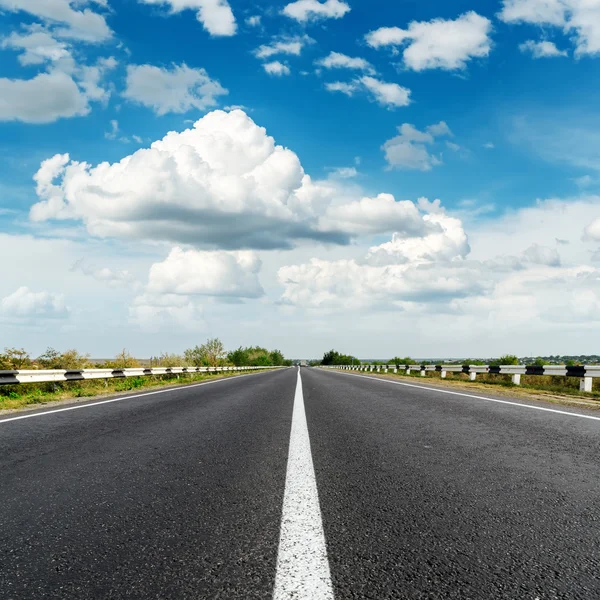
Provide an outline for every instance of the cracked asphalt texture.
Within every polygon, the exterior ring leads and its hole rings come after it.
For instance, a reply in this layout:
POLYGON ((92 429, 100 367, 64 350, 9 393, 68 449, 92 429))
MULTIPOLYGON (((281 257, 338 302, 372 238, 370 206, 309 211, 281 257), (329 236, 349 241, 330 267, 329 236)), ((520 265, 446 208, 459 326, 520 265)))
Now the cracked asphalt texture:
MULTIPOLYGON (((309 433, 335 597, 341 599, 600 599, 600 422, 303 367, 301 372, 309 433)), ((268 598, 272 597, 296 375, 293 368, 56 414, 0 424, 0 597, 4 599, 39 598, 268 598)))

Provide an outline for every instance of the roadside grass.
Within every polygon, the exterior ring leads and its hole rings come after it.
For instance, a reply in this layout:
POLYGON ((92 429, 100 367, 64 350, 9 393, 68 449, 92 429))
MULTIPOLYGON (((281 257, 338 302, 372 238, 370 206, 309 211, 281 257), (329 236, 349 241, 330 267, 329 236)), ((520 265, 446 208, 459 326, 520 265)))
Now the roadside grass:
POLYGON ((17 409, 33 405, 42 405, 49 402, 78 398, 88 398, 129 391, 173 385, 184 385, 198 382, 224 378, 249 373, 237 372, 213 374, 199 373, 182 374, 152 375, 141 377, 123 378, 41 383, 28 383, 5 385, 0 385, 0 410, 6 410, 17 409))
POLYGON ((478 374, 475 381, 470 381, 468 374, 447 372, 447 377, 442 379, 439 372, 427 371, 423 378, 418 371, 406 375, 403 371, 395 375, 390 371, 388 375, 404 378, 414 378, 422 381, 435 379, 441 383, 457 383, 471 385, 475 387, 480 384, 511 389, 515 391, 523 390, 576 397, 591 400, 600 400, 600 380, 594 377, 592 392, 580 392, 579 387, 579 378, 549 375, 545 376, 539 375, 521 375, 521 385, 516 385, 512 383, 510 375, 478 374))

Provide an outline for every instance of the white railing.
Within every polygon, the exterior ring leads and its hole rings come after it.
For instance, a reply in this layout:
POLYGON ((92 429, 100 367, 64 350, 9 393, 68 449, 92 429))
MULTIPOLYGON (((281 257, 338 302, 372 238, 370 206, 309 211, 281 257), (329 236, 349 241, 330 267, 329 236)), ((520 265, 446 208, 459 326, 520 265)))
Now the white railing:
POLYGON ((243 372, 249 371, 284 368, 286 367, 171 367, 145 368, 120 368, 57 370, 0 370, 0 385, 26 383, 33 383, 86 380, 91 379, 105 379, 135 377, 157 375, 206 373, 243 372))
POLYGON ((439 372, 441 377, 445 379, 448 372, 464 373, 469 375, 469 379, 475 381, 477 374, 491 374, 510 375, 513 384, 520 385, 522 375, 551 375, 571 377, 576 377, 580 379, 580 391, 587 392, 592 392, 592 386, 593 378, 600 377, 600 365, 569 366, 563 365, 502 365, 498 366, 481 365, 366 365, 323 366, 323 368, 354 371, 381 372, 404 372, 409 375, 413 371, 419 371, 424 378, 427 372, 439 372))

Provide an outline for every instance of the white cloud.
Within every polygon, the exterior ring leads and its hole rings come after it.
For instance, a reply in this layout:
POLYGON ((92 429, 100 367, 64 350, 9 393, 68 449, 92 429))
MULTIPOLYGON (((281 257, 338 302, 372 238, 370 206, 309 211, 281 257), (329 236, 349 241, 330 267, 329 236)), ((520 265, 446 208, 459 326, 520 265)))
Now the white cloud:
POLYGON ((171 69, 162 68, 146 64, 147 65, 128 65, 127 70, 126 89, 123 96, 129 100, 151 108, 160 116, 170 112, 181 113, 193 109, 204 110, 218 104, 218 96, 225 95, 229 92, 217 81, 210 78, 204 68, 193 69, 184 64, 180 65, 173 65, 171 69))
POLYGON ((15 320, 19 321, 24 320, 65 318, 69 315, 70 309, 66 306, 63 294, 57 294, 45 291, 41 292, 34 292, 23 286, 16 290, 16 291, 0 300, 0 317, 10 321, 15 320))
POLYGON ((16 79, 0 78, 0 121, 7 121, 18 120, 30 123, 48 123, 63 118, 85 115, 89 113, 90 109, 85 95, 70 76, 58 71, 40 74, 31 79, 16 79))
POLYGON ((330 175, 330 177, 344 179, 348 179, 353 178, 358 176, 358 170, 354 167, 341 167, 334 169, 330 175))
POLYGON ((552 26, 561 28, 566 35, 573 37, 575 45, 575 54, 580 55, 595 55, 600 53, 600 3, 595 0, 503 0, 502 9, 498 16, 502 20, 508 23, 523 23, 537 25, 541 27, 552 26))
POLYGON ((558 251, 554 248, 547 247, 534 243, 523 252, 523 258, 531 263, 548 266, 560 266, 561 261, 558 251))
POLYGON ((59 41, 42 28, 36 27, 32 27, 25 33, 21 33, 13 32, 2 41, 2 47, 22 51, 18 58, 20 63, 25 66, 42 64, 48 62, 56 62, 62 59, 69 58, 71 55, 65 42, 59 41))
POLYGON ((600 216, 590 223, 585 227, 584 232, 583 239, 586 241, 595 241, 600 242, 600 216))
POLYGON ((442 121, 438 124, 430 125, 425 132, 420 131, 407 122, 398 127, 399 134, 385 142, 382 147, 387 162, 390 167, 395 168, 429 171, 434 167, 441 164, 441 160, 436 156, 430 153, 426 146, 434 143, 436 137, 453 135, 446 123, 442 121))
POLYGON ((191 250, 185 250, 176 246, 164 261, 153 264, 150 269, 147 290, 150 294, 166 294, 193 295, 238 298, 258 298, 264 295, 264 291, 258 279, 261 263, 256 254, 250 251, 230 252, 218 251, 214 252, 191 250))
POLYGON ((263 66, 264 69, 268 74, 277 76, 290 75, 291 72, 289 67, 285 64, 278 61, 273 61, 268 63, 264 63, 263 66))
POLYGON ((495 144, 491 142, 488 142, 482 145, 486 149, 493 149, 495 148, 495 144))
POLYGON ((100 282, 108 284, 112 288, 122 287, 137 288, 139 284, 133 274, 127 270, 121 269, 112 269, 108 267, 102 267, 98 268, 87 263, 83 258, 74 263, 70 270, 72 272, 79 272, 100 282))
POLYGON ((490 34, 492 27, 490 20, 471 11, 453 20, 436 19, 428 22, 411 22, 406 30, 396 27, 385 27, 369 32, 366 37, 367 44, 375 48, 390 46, 406 46, 403 52, 403 60, 406 67, 416 71, 431 69, 459 70, 465 68, 469 60, 488 56, 491 48, 490 34))
POLYGON ((337 19, 342 17, 351 10, 348 4, 339 0, 326 0, 323 2, 316 0, 297 0, 285 6, 283 10, 283 14, 302 23, 324 19, 333 18, 337 19))
POLYGON ((341 68, 361 70, 372 74, 375 72, 371 64, 363 58, 355 57, 351 57, 341 53, 335 52, 331 52, 329 55, 316 61, 315 64, 324 68, 329 69, 341 68))
POLYGON ((416 205, 409 200, 396 201, 393 195, 383 193, 374 198, 365 197, 359 200, 329 207, 321 221, 321 225, 323 229, 348 231, 353 233, 367 235, 391 232, 399 232, 405 236, 419 236, 431 229, 427 219, 424 219, 416 205))
POLYGON ((105 132, 104 137, 107 139, 112 140, 116 139, 119 132, 119 128, 118 121, 116 120, 111 120, 110 123, 111 128, 109 132, 105 132))
POLYGON ((91 235, 167 241, 207 248, 237 249, 246 248, 284 248, 292 246, 299 239, 311 238, 338 243, 348 243, 348 234, 325 234, 318 228, 318 218, 325 211, 335 192, 334 183, 314 182, 304 172, 298 158, 292 151, 279 146, 241 110, 231 112, 213 111, 197 121, 192 129, 170 133, 146 149, 141 149, 113 164, 102 163, 97 166, 69 160, 69 155, 58 155, 44 162, 35 177, 40 201, 31 208, 31 220, 68 219, 82 220, 91 235))
POLYGON ((483 333, 497 335, 498 331, 511 334, 511 343, 515 343, 514 332, 520 332, 522 345, 530 342, 532 335, 551 329, 553 339, 559 331, 571 331, 575 325, 588 329, 594 323, 600 323, 600 269, 589 266, 590 254, 584 244, 578 243, 577 228, 582 216, 600 208, 599 199, 591 197, 573 201, 543 201, 534 206, 507 213, 503 218, 477 224, 469 241, 460 220, 445 214, 438 201, 431 203, 421 198, 418 207, 427 212, 421 218, 440 229, 411 237, 401 233, 395 234, 392 241, 372 247, 363 259, 322 260, 315 258, 303 264, 289 265, 279 268, 278 277, 283 289, 281 303, 301 309, 336 310, 394 310, 395 321, 402 330, 418 330, 432 335, 436 333, 450 343, 450 352, 455 352, 456 339, 460 332, 476 327, 478 333, 469 340, 474 344, 483 333), (556 250, 556 232, 573 241, 561 239, 561 257, 556 250), (524 249, 514 256, 510 251, 520 247, 524 249), (502 248, 510 249, 508 254, 497 255, 502 248))
POLYGON ((22 65, 46 65, 47 72, 39 74, 32 79, 0 79, 0 87, 5 93, 5 102, 0 108, 0 119, 40 123, 54 121, 59 118, 84 115, 90 112, 89 102, 107 102, 111 93, 110 87, 105 87, 104 80, 107 73, 118 64, 113 57, 98 59, 94 65, 78 64, 73 57, 70 45, 58 40, 55 32, 51 35, 46 29, 38 24, 25 26, 22 33, 14 32, 2 41, 2 46, 21 52, 18 57, 22 65))
POLYGON ((107 72, 113 69, 117 66, 117 61, 112 57, 101 59, 94 66, 83 66, 77 69, 77 74, 78 82, 88 99, 95 101, 99 101, 106 104, 110 96, 110 89, 106 89, 102 84, 103 80, 106 76, 107 72))
POLYGON ((196 14, 197 19, 208 33, 214 36, 230 36, 235 35, 237 28, 235 18, 227 0, 137 0, 140 2, 153 5, 167 5, 173 13, 178 13, 186 9, 197 11, 196 14))
POLYGON ((203 331, 206 327, 202 306, 188 297, 174 294, 157 295, 147 294, 142 294, 134 298, 129 310, 129 319, 131 323, 148 332, 155 333, 166 331, 171 332, 183 329, 192 332, 203 331))
POLYGON ((375 100, 383 106, 390 108, 409 106, 411 92, 408 88, 402 87, 395 83, 385 82, 370 76, 362 76, 359 81, 372 95, 375 100))
MULTIPOLYGON (((407 237, 402 234, 395 234, 392 241, 370 249, 364 260, 348 260, 328 261, 313 259, 307 264, 287 266, 278 269, 278 280, 285 288, 281 298, 283 304, 308 308, 392 308, 408 310, 414 302, 447 302, 451 299, 482 293, 490 284, 481 275, 480 268, 463 260, 469 249, 467 239, 459 220, 447 216, 441 213, 420 215, 422 236, 407 237)), ((407 211, 411 222, 414 218, 413 210, 406 206, 401 209, 407 211)))
POLYGON ((352 96, 360 87, 355 83, 337 82, 330 82, 325 84, 326 90, 332 92, 340 92, 348 96, 352 96))
POLYGON ((261 16, 259 15, 254 15, 245 19, 245 22, 248 26, 253 27, 257 27, 261 25, 261 16))
POLYGON ((450 141, 446 141, 445 143, 448 148, 454 152, 457 152, 461 150, 461 146, 455 143, 450 141))
POLYGON ((551 57, 566 56, 568 55, 567 51, 560 51, 553 42, 545 41, 539 41, 527 40, 527 41, 519 45, 520 52, 529 53, 536 59, 540 58, 551 57))
POLYGON ((303 36, 285 37, 277 39, 268 44, 262 45, 256 49, 254 53, 257 58, 262 59, 266 59, 276 55, 283 54, 299 56, 306 45, 314 43, 314 40, 308 36, 303 36))
POLYGON ((103 16, 86 7, 87 0, 0 0, 0 9, 15 12, 23 11, 42 19, 46 24, 63 26, 55 30, 59 37, 71 38, 89 42, 101 42, 110 38, 112 33, 103 16), (76 10, 83 6, 83 10, 76 10))

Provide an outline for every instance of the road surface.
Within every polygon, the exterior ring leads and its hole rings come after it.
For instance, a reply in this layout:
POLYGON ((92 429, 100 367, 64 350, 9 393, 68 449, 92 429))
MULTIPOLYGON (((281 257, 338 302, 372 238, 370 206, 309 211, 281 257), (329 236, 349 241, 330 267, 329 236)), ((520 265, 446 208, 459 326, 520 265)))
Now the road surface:
POLYGON ((99 403, 83 403, 70 410, 49 409, 0 418, 0 597, 4 599, 40 598, 283 599, 583 599, 600 598, 600 414, 519 400, 483 398, 310 368, 291 368, 99 403))

